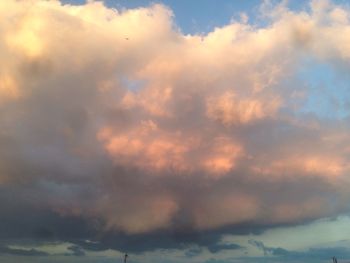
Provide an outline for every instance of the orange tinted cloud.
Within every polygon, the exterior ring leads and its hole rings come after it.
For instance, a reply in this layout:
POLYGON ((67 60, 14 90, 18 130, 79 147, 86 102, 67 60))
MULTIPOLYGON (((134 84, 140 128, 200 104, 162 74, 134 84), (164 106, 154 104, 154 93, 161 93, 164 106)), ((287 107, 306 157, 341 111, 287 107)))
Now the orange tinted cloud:
POLYGON ((235 99, 235 95, 231 93, 227 93, 217 98, 212 98, 208 99, 207 106, 207 113, 208 117, 217 120, 221 121, 223 124, 228 125, 238 123, 249 123, 249 122, 273 116, 277 111, 281 103, 279 98, 275 98, 271 100, 266 101, 262 101, 258 99, 243 99, 236 101, 235 99))
POLYGON ((205 142, 199 135, 190 137, 180 131, 168 132, 160 129, 152 120, 143 122, 133 130, 129 130, 122 134, 114 134, 110 128, 105 128, 100 131, 98 137, 104 144, 106 150, 114 161, 118 164, 126 165, 160 173, 165 171, 184 172, 190 173, 198 171, 207 172, 215 176, 223 175, 234 169, 236 160, 240 155, 242 150, 240 146, 227 137, 217 137, 211 142, 205 142))
POLYGON ((312 1, 310 11, 293 12, 282 4, 269 10, 262 8, 262 17, 268 21, 265 26, 250 25, 244 17, 242 22, 233 21, 206 34, 184 35, 174 22, 172 10, 161 4, 126 10, 109 9, 100 2, 90 1, 78 6, 43 0, 23 1, 8 0, 0 2, 0 60, 2 64, 0 71, 0 185, 29 189, 28 200, 41 200, 35 205, 66 215, 74 215, 101 220, 106 230, 118 230, 133 234, 186 226, 201 230, 244 223, 271 224, 299 222, 347 211, 348 199, 349 128, 346 120, 336 118, 329 120, 300 110, 308 98, 310 89, 298 76, 298 71, 309 58, 348 71, 350 29, 349 10, 331 3, 312 1), (340 200, 336 207, 332 206, 333 199, 340 200))

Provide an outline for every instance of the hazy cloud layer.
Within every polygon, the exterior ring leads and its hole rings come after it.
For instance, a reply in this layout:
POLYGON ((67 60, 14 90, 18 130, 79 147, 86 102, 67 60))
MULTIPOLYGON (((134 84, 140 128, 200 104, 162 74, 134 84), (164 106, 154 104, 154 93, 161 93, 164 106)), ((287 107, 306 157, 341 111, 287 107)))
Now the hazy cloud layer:
MULTIPOLYGON (((266 247, 263 243, 259 241, 251 240, 250 243, 252 245, 263 251, 265 257, 268 256, 275 256, 275 258, 270 258, 267 260, 275 261, 286 260, 284 261, 291 262, 305 261, 310 262, 318 262, 322 261, 326 262, 336 255, 339 259, 341 258, 342 260, 350 258, 349 249, 345 247, 321 247, 311 248, 307 250, 303 251, 291 251, 278 247, 277 248, 273 247, 266 247)), ((246 261, 254 261, 258 260, 252 258, 246 261)))
MULTIPOLYGON (((315 112, 305 112, 304 107, 310 97, 310 89, 297 74, 307 59, 328 64, 336 71, 348 70, 350 30, 349 9, 324 1, 312 1, 307 11, 293 12, 282 4, 275 6, 262 5, 261 14, 267 22, 266 27, 257 27, 246 22, 234 21, 205 35, 183 35, 174 23, 172 11, 162 5, 156 4, 149 7, 121 11, 105 7, 101 2, 91 2, 78 6, 64 5, 57 1, 8 1, 0 1, 0 62, 0 167, 1 209, 8 221, 30 211, 29 207, 41 212, 34 221, 43 223, 42 235, 50 236, 50 231, 44 227, 52 214, 61 219, 67 218, 67 229, 73 217, 88 223, 78 236, 88 236, 87 229, 102 233, 148 234, 170 231, 190 233, 239 226, 270 226, 281 224, 295 224, 348 211, 349 191, 349 127, 347 118, 322 118, 315 112)), ((11 236, 11 229, 5 229, 0 235, 11 236)), ((28 222, 28 235, 34 231, 28 222)), ((72 247, 74 254, 82 252, 72 247)))
POLYGON ((44 252, 33 249, 26 250, 26 249, 11 248, 6 246, 0 246, 0 254, 5 254, 23 256, 48 256, 48 254, 44 252))

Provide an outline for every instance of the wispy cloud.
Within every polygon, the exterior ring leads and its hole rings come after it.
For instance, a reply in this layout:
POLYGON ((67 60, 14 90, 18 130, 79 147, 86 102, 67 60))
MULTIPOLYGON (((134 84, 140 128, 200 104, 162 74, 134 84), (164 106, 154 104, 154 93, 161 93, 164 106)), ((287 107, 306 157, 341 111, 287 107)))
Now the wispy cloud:
POLYGON ((49 254, 45 252, 34 249, 28 249, 13 248, 6 246, 0 246, 0 254, 16 255, 21 256, 48 256, 49 254))

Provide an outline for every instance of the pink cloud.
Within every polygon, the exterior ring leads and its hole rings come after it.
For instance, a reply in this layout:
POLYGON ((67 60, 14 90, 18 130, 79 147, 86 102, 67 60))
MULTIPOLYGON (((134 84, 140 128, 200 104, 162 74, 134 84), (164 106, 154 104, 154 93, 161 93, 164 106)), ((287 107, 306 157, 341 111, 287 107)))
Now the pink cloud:
POLYGON ((270 23, 260 27, 236 21, 205 34, 184 35, 174 23, 172 10, 160 4, 120 11, 106 7, 100 2, 89 2, 80 6, 64 5, 58 1, 0 1, 0 16, 4 18, 0 28, 0 60, 4 64, 0 71, 0 184, 5 187, 9 185, 36 185, 35 191, 46 197, 38 201, 38 205, 65 215, 78 215, 102 220, 108 230, 119 230, 134 234, 187 225, 202 230, 250 222, 258 224, 295 223, 347 211, 348 189, 349 129, 346 120, 327 120, 299 111, 308 95, 308 89, 296 73, 307 57, 339 67, 348 67, 350 27, 348 10, 340 6, 313 1, 310 11, 293 12, 282 4, 262 14, 270 23), (336 207, 330 204, 335 195, 340 200, 336 207))

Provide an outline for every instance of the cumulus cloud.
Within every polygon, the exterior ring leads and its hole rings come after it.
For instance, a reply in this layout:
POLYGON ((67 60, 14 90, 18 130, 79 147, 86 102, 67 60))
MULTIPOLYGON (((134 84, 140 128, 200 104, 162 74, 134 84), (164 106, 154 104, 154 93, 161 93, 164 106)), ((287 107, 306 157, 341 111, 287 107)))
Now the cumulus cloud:
MULTIPOLYGON (((172 10, 160 4, 126 10, 116 10, 93 1, 78 6, 43 0, 25 1, 8 0, 0 2, 0 57, 2 65, 0 72, 0 187, 10 196, 28 206, 69 217, 76 216, 88 221, 101 231, 119 231, 129 234, 141 234, 170 229, 189 229, 200 231, 245 224, 259 225, 294 224, 347 211, 349 182, 348 178, 349 128, 346 120, 324 119, 315 113, 304 114, 302 107, 309 95, 308 89, 297 74, 306 59, 311 58, 339 69, 347 66, 350 52, 349 41, 350 33, 349 10, 329 2, 311 1, 309 11, 294 12, 282 5, 263 10, 268 25, 259 27, 243 22, 233 22, 203 35, 186 35, 174 24, 172 10)), ((16 215, 13 209, 3 204, 10 217, 16 215)))

